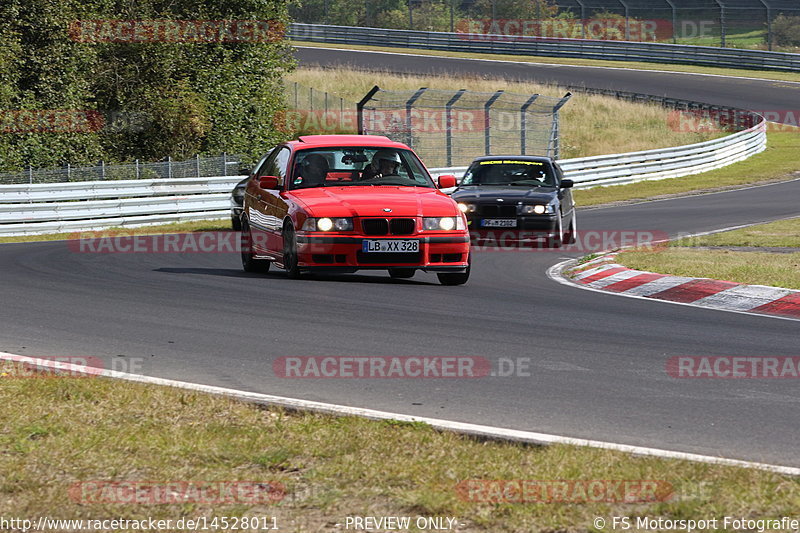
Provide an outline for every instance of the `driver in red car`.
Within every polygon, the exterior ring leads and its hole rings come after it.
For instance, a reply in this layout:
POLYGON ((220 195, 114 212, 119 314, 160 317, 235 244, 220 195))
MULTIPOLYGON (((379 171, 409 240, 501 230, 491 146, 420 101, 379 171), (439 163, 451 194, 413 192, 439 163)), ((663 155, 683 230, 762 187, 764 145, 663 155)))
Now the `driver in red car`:
POLYGON ((397 170, 401 163, 400 156, 395 150, 379 150, 374 154, 371 162, 362 172, 361 180, 366 180, 388 176, 397 175, 397 170))

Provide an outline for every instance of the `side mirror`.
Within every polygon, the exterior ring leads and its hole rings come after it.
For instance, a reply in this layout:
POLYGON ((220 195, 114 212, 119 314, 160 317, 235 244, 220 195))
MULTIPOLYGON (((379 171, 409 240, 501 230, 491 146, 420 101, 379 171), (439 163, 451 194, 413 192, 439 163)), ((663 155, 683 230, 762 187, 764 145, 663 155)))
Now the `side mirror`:
POLYGON ((574 184, 573 180, 569 179, 562 179, 561 182, 561 188, 571 188, 575 185, 574 184))
POLYGON ((438 185, 440 189, 452 188, 457 186, 457 181, 455 175, 441 175, 438 179, 438 185))
POLYGON ((259 188, 266 190, 273 189, 277 189, 279 181, 279 178, 275 176, 260 176, 259 179, 259 188))

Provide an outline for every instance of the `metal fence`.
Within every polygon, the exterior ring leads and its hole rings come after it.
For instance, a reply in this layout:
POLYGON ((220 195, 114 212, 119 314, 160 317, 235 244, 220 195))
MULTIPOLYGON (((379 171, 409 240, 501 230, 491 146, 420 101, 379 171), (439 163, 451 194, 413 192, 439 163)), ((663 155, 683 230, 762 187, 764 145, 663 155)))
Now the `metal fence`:
POLYGON ((198 155, 187 161, 174 161, 169 157, 159 162, 141 162, 137 160, 127 164, 106 164, 101 161, 97 166, 72 166, 68 164, 61 168, 41 169, 29 168, 21 172, 0 173, 0 184, 81 182, 88 181, 146 179, 162 178, 166 179, 236 175, 240 173, 240 166, 244 160, 243 156, 224 153, 217 157, 202 157, 198 155))
POLYGON ((569 99, 570 93, 558 98, 536 94, 524 95, 499 91, 488 93, 460 90, 438 90, 423 88, 413 91, 387 91, 375 86, 358 104, 359 133, 383 135, 412 147, 429 166, 449 166, 469 163, 475 156, 514 152, 520 154, 559 156, 559 110, 569 99))
POLYGON ((800 54, 791 53, 658 43, 604 40, 554 39, 520 36, 510 38, 503 35, 474 35, 459 33, 429 32, 372 28, 313 25, 295 23, 291 25, 288 35, 292 40, 338 44, 437 50, 473 53, 519 55, 682 64, 748 69, 800 72, 800 54))
POLYGON ((289 108, 323 112, 342 112, 355 110, 355 103, 346 100, 334 94, 300 84, 300 83, 286 80, 285 85, 286 104, 289 108))
POLYGON ((524 27, 528 35, 544 37, 603 38, 745 48, 764 48, 772 50, 774 46, 800 46, 800 35, 796 35, 795 43, 785 42, 786 36, 780 18, 800 16, 800 6, 796 0, 531 0, 525 3, 506 0, 406 0, 379 4, 371 0, 296 0, 289 3, 290 15, 299 23, 378 27, 421 31, 464 32, 465 28, 479 26, 499 28, 510 27, 513 34, 524 27), (651 29, 643 35, 638 31, 643 28, 651 29))
POLYGON ((278 113, 274 118, 275 124, 277 128, 292 137, 311 134, 333 134, 356 133, 358 129, 356 121, 356 104, 337 95, 323 91, 294 82, 286 81, 285 88, 287 111, 278 113))

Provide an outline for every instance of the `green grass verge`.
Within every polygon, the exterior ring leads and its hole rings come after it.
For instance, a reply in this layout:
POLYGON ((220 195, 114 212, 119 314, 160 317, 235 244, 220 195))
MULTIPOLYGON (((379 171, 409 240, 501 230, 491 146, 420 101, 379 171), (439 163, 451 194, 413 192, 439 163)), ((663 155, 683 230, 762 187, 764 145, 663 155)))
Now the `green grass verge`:
MULTIPOLYGON (((594 517, 637 516, 695 519, 733 515, 754 518, 792 516, 800 503, 800 479, 757 470, 662 459, 633 457, 619 452, 564 446, 539 447, 499 442, 483 442, 451 433, 439 432, 421 424, 382 422, 350 417, 335 417, 263 408, 223 398, 180 390, 97 378, 48 378, 34 379, 0 378, 0 396, 5 407, 0 414, 1 515, 8 516, 99 519, 108 517, 177 519, 183 516, 275 516, 281 531, 331 531, 348 516, 455 516, 462 532, 499 531, 592 532, 594 517), (467 501, 458 495, 457 484, 466 480, 653 480, 669 484, 674 491, 669 501, 652 503, 486 503, 467 501), (199 485, 221 481, 276 482, 287 488, 284 500, 274 503, 209 503, 147 504, 86 501, 74 484, 89 481, 130 483, 141 482, 163 483, 189 481, 199 485)), ((104 498, 114 499, 118 492, 103 492, 104 498)))
POLYGON ((735 230, 677 240, 672 242, 671 246, 681 247, 696 246, 716 246, 775 247, 783 247, 800 248, 800 217, 752 226, 735 230))
MULTIPOLYGON (((347 49, 392 52, 423 56, 436 56, 536 63, 621 68, 641 70, 655 70, 684 73, 694 73, 726 76, 747 77, 781 81, 800 81, 800 73, 793 73, 753 70, 654 63, 580 59, 574 58, 529 56, 516 55, 468 53, 389 47, 376 47, 361 45, 344 45, 308 42, 302 41, 293 41, 291 45, 306 47, 347 49)), ((387 68, 391 63, 387 61, 387 68)))
POLYGON ((737 252, 725 250, 700 250, 696 249, 668 247, 660 250, 644 251, 627 251, 617 255, 617 262, 633 269, 680 276, 701 277, 747 284, 764 285, 794 289, 800 289, 800 253, 781 253, 737 252))
POLYGON ((793 253, 774 253, 747 251, 697 249, 692 247, 787 247, 800 249, 800 217, 711 235, 682 239, 672 242, 669 247, 650 250, 635 250, 619 253, 616 261, 630 268, 680 276, 702 277, 748 284, 766 285, 800 290, 800 251, 793 253))
POLYGON ((626 185, 599 187, 583 190, 575 190, 575 197, 577 205, 582 207, 626 201, 641 201, 678 195, 693 194, 733 187, 738 187, 767 182, 793 178, 800 169, 797 153, 800 148, 800 130, 769 132, 766 151, 745 160, 716 170, 684 177, 642 182, 626 185))

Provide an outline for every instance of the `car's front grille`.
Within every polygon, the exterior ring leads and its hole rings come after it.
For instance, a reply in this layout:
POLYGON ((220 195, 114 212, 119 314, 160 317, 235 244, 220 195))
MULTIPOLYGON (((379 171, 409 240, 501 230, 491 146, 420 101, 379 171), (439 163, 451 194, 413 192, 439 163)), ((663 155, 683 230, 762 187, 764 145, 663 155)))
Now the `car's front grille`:
POLYGON ((416 220, 409 218, 396 218, 390 220, 390 230, 393 235, 404 235, 413 234, 416 228, 416 220))
POLYGON ((361 224, 365 235, 384 235, 388 234, 389 228, 388 219, 362 219, 361 224))
POLYGON ((515 205, 480 205, 478 209, 478 214, 484 217, 501 217, 514 218, 517 214, 517 209, 515 205))
POLYGON ((405 253, 394 253, 372 252, 371 253, 357 252, 357 260, 359 264, 377 264, 381 263, 400 264, 416 264, 421 262, 421 252, 405 253))
POLYGON ((365 235, 386 235, 390 233, 393 235, 409 235, 414 233, 416 229, 416 220, 412 218, 375 219, 367 218, 361 220, 362 229, 365 235))

